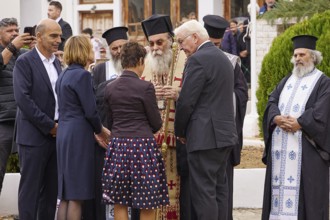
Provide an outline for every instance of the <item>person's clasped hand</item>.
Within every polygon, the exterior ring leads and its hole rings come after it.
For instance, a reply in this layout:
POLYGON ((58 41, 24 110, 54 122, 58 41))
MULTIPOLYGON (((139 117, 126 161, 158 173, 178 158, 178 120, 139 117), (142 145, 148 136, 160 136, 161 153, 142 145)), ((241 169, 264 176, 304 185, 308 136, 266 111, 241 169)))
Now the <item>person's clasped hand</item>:
POLYGON ((95 138, 99 145, 105 149, 107 149, 108 144, 110 139, 110 135, 111 133, 108 129, 103 126, 101 132, 99 134, 95 134, 95 138))

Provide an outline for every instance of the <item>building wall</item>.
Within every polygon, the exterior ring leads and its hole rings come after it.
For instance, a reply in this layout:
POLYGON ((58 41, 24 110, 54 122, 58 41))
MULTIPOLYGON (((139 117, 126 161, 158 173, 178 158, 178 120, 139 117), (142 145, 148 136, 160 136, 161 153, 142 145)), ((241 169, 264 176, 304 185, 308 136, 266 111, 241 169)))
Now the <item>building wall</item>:
POLYGON ((257 20, 256 29, 256 73, 258 76, 261 71, 262 62, 264 57, 268 52, 270 48, 275 37, 279 35, 278 31, 278 27, 281 23, 277 21, 272 25, 268 24, 266 20, 260 19, 257 20))
POLYGON ((20 20, 20 0, 9 0, 11 1, 5 0, 0 0, 0 19, 12 17, 17 18, 19 22, 20 20))

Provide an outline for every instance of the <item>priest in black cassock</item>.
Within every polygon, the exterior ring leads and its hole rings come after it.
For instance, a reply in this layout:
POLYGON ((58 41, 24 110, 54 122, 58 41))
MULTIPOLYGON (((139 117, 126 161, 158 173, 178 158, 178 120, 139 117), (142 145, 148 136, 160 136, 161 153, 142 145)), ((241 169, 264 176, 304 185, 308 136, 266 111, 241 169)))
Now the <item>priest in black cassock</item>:
POLYGON ((315 50, 317 38, 309 35, 302 35, 292 38, 294 46, 294 53, 291 61, 294 65, 292 73, 284 78, 270 95, 264 116, 263 125, 265 148, 263 161, 267 166, 264 193, 262 220, 274 219, 323 220, 329 220, 329 193, 330 131, 330 79, 314 66, 322 62, 322 56, 320 52, 315 50))

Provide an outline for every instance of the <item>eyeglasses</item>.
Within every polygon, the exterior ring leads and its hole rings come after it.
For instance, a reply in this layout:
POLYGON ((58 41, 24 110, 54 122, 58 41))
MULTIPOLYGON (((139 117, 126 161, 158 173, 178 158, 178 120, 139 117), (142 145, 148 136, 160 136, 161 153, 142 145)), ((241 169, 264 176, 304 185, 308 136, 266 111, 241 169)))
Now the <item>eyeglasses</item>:
POLYGON ((151 47, 152 47, 156 44, 158 46, 162 46, 164 42, 164 40, 163 39, 159 39, 154 42, 155 41, 149 41, 150 48, 151 47))
POLYGON ((184 37, 185 38, 179 39, 177 41, 177 42, 180 46, 184 41, 185 39, 192 35, 193 34, 190 34, 184 37))

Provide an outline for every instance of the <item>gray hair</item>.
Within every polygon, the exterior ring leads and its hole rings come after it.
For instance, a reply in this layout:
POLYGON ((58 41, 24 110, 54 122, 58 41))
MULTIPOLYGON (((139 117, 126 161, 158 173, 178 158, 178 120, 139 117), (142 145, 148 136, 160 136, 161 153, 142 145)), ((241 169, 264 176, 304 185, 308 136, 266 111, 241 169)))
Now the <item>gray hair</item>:
POLYGON ((314 64, 315 65, 317 65, 321 63, 323 59, 322 53, 320 51, 316 50, 310 50, 310 53, 312 57, 314 64))
POLYGON ((177 35, 179 33, 186 33, 187 36, 195 33, 203 40, 208 40, 209 38, 209 36, 206 29, 204 28, 202 24, 195 20, 190 20, 184 23, 180 26, 174 30, 175 35, 177 35))
POLYGON ((0 28, 4 27, 13 26, 13 25, 18 26, 18 23, 16 18, 3 18, 0 22, 0 28))
MULTIPOLYGON (((315 66, 321 63, 323 59, 322 53, 320 51, 316 50, 314 50, 308 49, 309 54, 310 53, 313 63, 315 66)), ((292 56, 291 61, 292 65, 293 64, 295 63, 295 59, 294 56, 292 56)))

